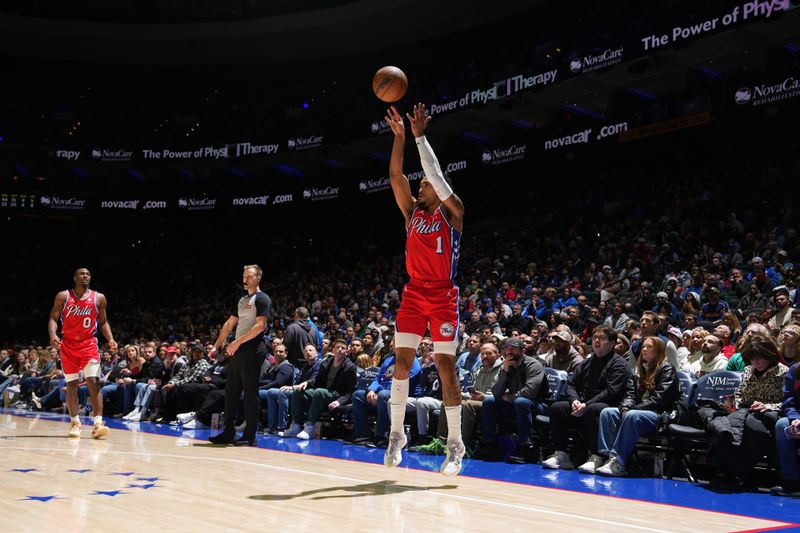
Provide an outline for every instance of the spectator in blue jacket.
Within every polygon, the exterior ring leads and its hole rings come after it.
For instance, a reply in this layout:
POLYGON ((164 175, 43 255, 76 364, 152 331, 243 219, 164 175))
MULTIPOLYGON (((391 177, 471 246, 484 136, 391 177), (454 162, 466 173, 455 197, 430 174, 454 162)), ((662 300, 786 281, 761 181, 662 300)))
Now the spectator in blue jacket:
MULTIPOLYGON (((281 387, 274 393, 275 389, 270 389, 267 396, 269 409, 273 408, 271 402, 275 402, 277 411, 277 425, 285 424, 286 417, 289 407, 289 403, 290 397, 293 391, 302 391, 306 389, 309 382, 314 380, 318 373, 321 362, 315 344, 307 344, 303 350, 304 362, 299 369, 299 373, 296 374, 292 385, 286 385, 281 387)), ((277 433, 281 436, 286 436, 284 431, 277 433)))
POLYGON ((467 351, 462 353, 457 360, 455 364, 457 374, 460 376, 464 373, 476 373, 481 366, 482 362, 480 348, 480 335, 474 334, 469 337, 467 344, 467 351))
MULTIPOLYGON (((368 425, 368 413, 376 413, 376 424, 374 438, 380 445, 386 440, 390 424, 389 401, 391 394, 391 385, 395 367, 395 356, 392 352, 384 361, 375 379, 369 386, 366 391, 360 390, 353 393, 352 400, 352 411, 354 426, 352 438, 353 442, 364 444, 371 440, 368 425)), ((421 371, 421 366, 418 359, 414 358, 409 377, 409 397, 419 397, 422 392, 422 386, 420 381, 421 371)))
POLYGON ((267 421, 265 432, 269 434, 276 434, 286 428, 286 410, 279 414, 281 402, 281 388, 292 383, 294 376, 295 368, 287 358, 287 351, 285 345, 278 343, 273 345, 274 364, 267 371, 262 378, 259 385, 259 396, 262 407, 267 410, 267 421))
POLYGON ((776 443, 780 462, 781 484, 770 489, 774 495, 800 497, 800 473, 798 472, 797 451, 800 446, 800 363, 796 363, 789 368, 784 382, 783 393, 782 413, 784 417, 779 419, 775 428, 776 443))

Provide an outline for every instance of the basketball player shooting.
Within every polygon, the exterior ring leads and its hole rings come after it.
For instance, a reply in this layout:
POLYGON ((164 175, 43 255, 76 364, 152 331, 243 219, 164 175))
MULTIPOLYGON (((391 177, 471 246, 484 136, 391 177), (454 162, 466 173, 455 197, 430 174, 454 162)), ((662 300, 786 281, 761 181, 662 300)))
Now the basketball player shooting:
POLYGON ((413 115, 407 114, 425 175, 421 182, 417 198, 412 195, 408 179, 403 173, 405 130, 403 118, 394 106, 390 107, 385 118, 395 136, 392 149, 389 172, 392 189, 398 206, 404 215, 407 235, 406 246, 406 268, 411 280, 404 288, 401 305, 397 315, 395 340, 396 362, 390 400, 391 428, 384 460, 386 467, 396 467, 402 460, 402 449, 407 444, 403 429, 403 424, 409 388, 409 372, 422 337, 429 328, 434 343, 435 361, 440 377, 448 427, 447 455, 440 471, 446 475, 457 475, 461 470, 465 449, 461 436, 461 394, 455 367, 459 322, 458 311, 459 289, 454 285, 464 213, 463 203, 445 179, 437 159, 424 134, 432 118, 425 115, 425 106, 421 103, 414 106, 413 115))
POLYGON ((79 438, 81 433, 81 423, 78 415, 78 395, 79 373, 83 370, 87 383, 94 416, 94 425, 91 435, 93 439, 100 439, 109 433, 109 429, 105 426, 102 416, 103 403, 100 391, 100 358, 98 349, 97 332, 98 326, 108 341, 110 350, 116 350, 117 346, 106 316, 107 301, 104 295, 89 289, 91 274, 87 268, 76 269, 73 277, 74 289, 59 292, 56 296, 48 324, 48 329, 51 346, 60 350, 62 366, 67 386, 67 405, 71 420, 71 426, 68 437, 79 438), (62 323, 62 338, 57 337, 58 320, 62 323))

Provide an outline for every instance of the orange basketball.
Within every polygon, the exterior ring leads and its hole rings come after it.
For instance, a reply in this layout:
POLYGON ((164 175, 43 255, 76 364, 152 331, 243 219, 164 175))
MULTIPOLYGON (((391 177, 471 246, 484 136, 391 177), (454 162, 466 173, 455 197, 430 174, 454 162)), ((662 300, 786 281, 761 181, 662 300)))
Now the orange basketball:
POLYGON ((392 66, 385 66, 377 71, 373 78, 372 85, 373 90, 376 96, 381 100, 388 103, 392 103, 398 101, 405 95, 408 85, 408 81, 406 76, 403 71, 396 67, 392 66))

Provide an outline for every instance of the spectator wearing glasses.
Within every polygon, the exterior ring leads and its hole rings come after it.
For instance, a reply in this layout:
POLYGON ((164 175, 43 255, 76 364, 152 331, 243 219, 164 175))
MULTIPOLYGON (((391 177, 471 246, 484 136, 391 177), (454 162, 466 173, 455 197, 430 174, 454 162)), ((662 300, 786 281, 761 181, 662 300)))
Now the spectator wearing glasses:
POLYGON ((625 396, 627 380, 630 373, 629 367, 624 358, 614 352, 618 333, 612 328, 601 326, 595 332, 592 338, 593 356, 585 360, 576 368, 572 377, 569 381, 565 401, 558 401, 551 405, 549 413, 551 443, 555 453, 542 463, 543 467, 553 469, 573 469, 573 464, 567 452, 567 431, 569 427, 575 427, 581 432, 591 455, 598 455, 598 437, 600 413, 607 407, 617 407, 625 396))

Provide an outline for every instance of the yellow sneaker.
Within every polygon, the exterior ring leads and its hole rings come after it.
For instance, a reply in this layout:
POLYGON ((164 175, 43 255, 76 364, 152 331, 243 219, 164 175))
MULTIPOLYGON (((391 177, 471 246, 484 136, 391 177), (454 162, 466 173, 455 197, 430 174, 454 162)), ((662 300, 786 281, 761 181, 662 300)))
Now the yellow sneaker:
POLYGON ((101 423, 102 424, 95 424, 92 430, 91 437, 94 439, 100 439, 106 436, 110 431, 108 427, 101 423))
POLYGON ((68 434, 68 437, 73 438, 80 438, 81 434, 81 424, 78 420, 78 422, 73 422, 72 421, 70 430, 68 434))

